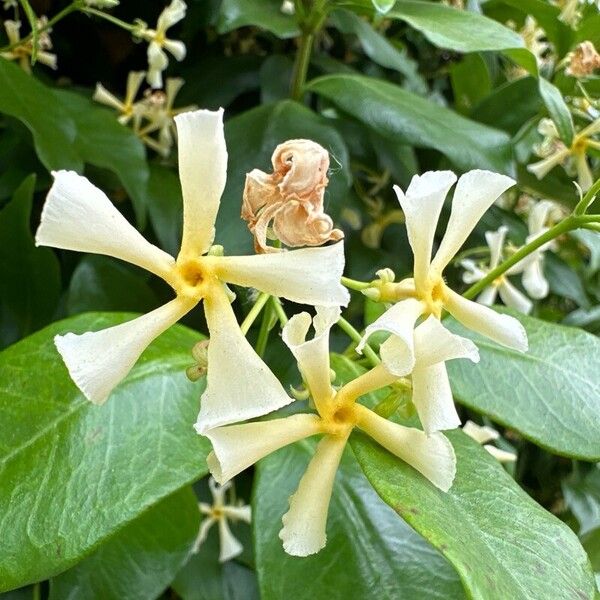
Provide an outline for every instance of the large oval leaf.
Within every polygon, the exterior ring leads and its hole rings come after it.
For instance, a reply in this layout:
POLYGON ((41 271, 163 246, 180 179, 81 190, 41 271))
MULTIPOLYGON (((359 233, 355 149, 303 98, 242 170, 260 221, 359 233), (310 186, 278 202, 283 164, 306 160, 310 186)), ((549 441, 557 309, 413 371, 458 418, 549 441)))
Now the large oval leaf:
POLYGON ((563 523, 536 503, 518 486, 497 461, 480 446, 460 431, 448 433, 457 454, 457 477, 449 493, 442 493, 410 467, 361 434, 353 434, 352 445, 360 464, 369 480, 379 494, 395 511, 445 555, 457 570, 470 597, 482 600, 498 599, 525 600, 554 598, 578 600, 591 600, 594 596, 594 581, 589 561, 575 534, 563 523))
POLYGON ((477 366, 461 360, 449 361, 448 366, 454 396, 461 403, 520 433, 537 444, 558 454, 596 461, 600 459, 600 339, 579 329, 550 323, 511 312, 526 327, 529 340, 529 352, 520 353, 505 348, 471 332, 449 318, 445 322, 453 331, 475 340, 480 350, 481 361, 477 366))
POLYGON ((196 496, 189 486, 176 492, 154 506, 99 547, 97 551, 68 571, 51 580, 49 600, 87 600, 94 598, 105 600, 146 600, 158 597, 171 582, 188 555, 198 532, 200 518, 196 496))
POLYGON ((444 107, 409 92, 393 84, 373 78, 357 75, 339 74, 321 77, 312 81, 306 88, 327 98, 338 107, 384 137, 405 141, 416 146, 437 149, 461 169, 486 168, 505 173, 511 173, 513 169, 508 134, 470 120, 444 107))
POLYGON ((119 386, 105 405, 98 407, 85 400, 71 381, 52 341, 56 333, 96 330, 122 322, 132 315, 101 313, 90 313, 56 323, 0 353, 0 498, 3 559, 0 563, 0 592, 54 575, 80 560, 101 542, 164 497, 205 473, 206 440, 195 433, 192 427, 198 412, 201 387, 188 381, 184 372, 190 361, 190 350, 200 335, 181 326, 173 327, 150 346, 127 379, 119 386))

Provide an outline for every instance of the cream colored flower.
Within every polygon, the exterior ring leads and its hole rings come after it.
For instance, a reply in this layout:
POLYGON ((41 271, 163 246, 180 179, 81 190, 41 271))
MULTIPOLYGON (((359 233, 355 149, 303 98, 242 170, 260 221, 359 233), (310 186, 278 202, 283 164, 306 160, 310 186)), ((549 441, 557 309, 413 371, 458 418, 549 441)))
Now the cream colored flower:
MULTIPOLYGON (((490 308, 464 298, 449 288, 443 279, 443 271, 464 243, 481 217, 500 195, 515 183, 508 177, 487 171, 475 170, 461 176, 455 188, 451 212, 446 231, 433 260, 431 258, 436 227, 446 195, 456 180, 454 173, 447 171, 428 172, 413 178, 405 194, 396 185, 395 190, 405 215, 409 241, 414 254, 414 277, 397 283, 384 283, 378 289, 380 301, 396 302, 379 318, 367 327, 362 341, 357 348, 359 352, 370 335, 377 331, 390 332, 390 336, 381 346, 381 356, 384 366, 399 378, 412 372, 413 386, 413 399, 426 432, 454 428, 458 425, 444 361, 426 369, 415 370, 417 357, 415 325, 419 319, 431 316, 439 320, 445 309, 466 327, 508 347, 523 351, 527 350, 527 335, 519 321, 507 315, 499 314, 490 308), (434 411, 437 418, 432 419, 427 414, 428 409, 434 411)), ((477 358, 470 350, 470 340, 454 336, 453 345, 464 344, 463 354, 459 351, 454 357, 477 358)), ((439 339, 443 340, 443 326, 439 323, 439 339)))
POLYGON ((147 76, 148 83, 154 88, 162 88, 162 73, 167 67, 169 61, 165 49, 179 61, 183 60, 186 55, 186 48, 183 42, 170 39, 166 37, 167 30, 185 17, 187 7, 183 0, 171 0, 170 4, 163 10, 158 19, 156 29, 140 28, 135 35, 149 42, 147 54, 149 66, 147 76))
POLYGON ((524 41, 525 46, 535 57, 539 67, 552 63, 552 58, 549 54, 551 46, 547 39, 546 32, 540 27, 535 19, 531 15, 527 15, 523 27, 519 32, 524 41))
POLYGON ((252 287, 299 303, 337 306, 348 304, 348 294, 340 282, 344 261, 342 245, 303 249, 275 255, 231 257, 206 255, 214 239, 214 225, 226 179, 227 157, 223 127, 223 111, 200 110, 176 116, 179 145, 179 171, 183 196, 183 239, 177 259, 148 242, 123 217, 104 194, 84 177, 68 171, 54 172, 55 181, 48 195, 35 244, 117 257, 145 269, 164 279, 175 291, 175 298, 160 308, 126 323, 95 332, 57 336, 55 342, 74 381, 90 401, 101 405, 130 370, 142 352, 154 339, 202 301, 210 334, 207 386, 202 398, 198 426, 200 430, 265 414, 291 402, 282 386, 258 356, 241 332, 231 306, 226 283, 252 287))
POLYGON ((600 149, 600 142, 592 138, 600 132, 600 119, 595 120, 576 134, 570 147, 566 147, 560 139, 556 126, 550 119, 542 119, 537 129, 544 137, 543 141, 533 149, 543 159, 527 166, 527 170, 534 174, 539 179, 543 179, 555 166, 564 165, 567 173, 572 176, 576 174, 579 185, 584 192, 590 188, 594 180, 592 172, 588 163, 587 154, 588 148, 600 149))
MULTIPOLYGON (((544 258, 544 254, 547 250, 555 248, 555 242, 553 239, 530 254, 524 259, 512 267, 508 272, 510 274, 522 273, 522 284, 531 298, 538 299, 545 298, 549 292, 549 284, 544 274, 543 268, 544 258)), ((541 201, 532 206, 529 213, 528 220, 529 235, 526 239, 526 243, 529 243, 544 233, 548 230, 547 223, 552 213, 555 209, 554 204, 550 201, 541 201)))
POLYGON ((589 41, 584 41, 577 45, 574 51, 567 54, 568 65, 565 71, 568 75, 578 78, 583 78, 592 74, 595 70, 600 68, 600 55, 596 50, 593 43, 589 41))
POLYGON ((113 8, 119 5, 119 0, 84 0, 84 2, 87 7, 96 8, 100 10, 108 9, 113 8))
POLYGON ((464 433, 479 443, 482 444, 485 449, 501 463, 506 463, 515 462, 517 458, 516 454, 501 449, 487 442, 498 440, 500 438, 500 434, 493 428, 486 426, 480 426, 469 419, 465 424, 462 429, 464 433))
POLYGON ((327 172, 329 168, 329 154, 322 146, 310 140, 297 139, 288 141, 277 146, 272 156, 273 174, 268 174, 256 168, 247 174, 243 197, 241 216, 245 220, 254 236, 256 252, 278 252, 280 250, 267 245, 267 237, 279 240, 287 246, 292 247, 321 245, 329 241, 338 241, 344 236, 340 229, 334 229, 332 220, 324 211, 324 193, 328 183, 327 172), (273 221, 273 234, 269 230, 269 225, 273 221))
POLYGON ((175 99, 184 82, 182 78, 168 78, 166 82, 165 91, 156 90, 148 94, 141 103, 141 109, 145 122, 139 133, 144 143, 153 149, 161 155, 166 157, 170 154, 175 138, 176 130, 174 118, 179 114, 198 109, 194 104, 178 108, 173 107, 175 99))
POLYGON ((294 15, 295 13, 295 5, 293 0, 283 0, 280 9, 281 12, 287 15, 294 15))
MULTIPOLYGON (((33 51, 33 44, 32 40, 21 42, 20 31, 21 21, 5 20, 4 25, 8 39, 9 46, 14 46, 11 50, 0 52, 0 57, 5 59, 18 61, 21 68, 25 71, 31 73, 31 58, 33 51)), ((57 58, 55 54, 47 52, 53 48, 50 36, 51 29, 45 29, 39 34, 37 42, 37 61, 53 69, 57 69, 57 58)), ((40 30, 47 27, 48 19, 44 16, 39 19, 37 25, 40 30)))
MULTIPOLYGON (((507 226, 502 226, 495 232, 486 232, 485 236, 490 250, 490 261, 486 267, 469 259, 462 260, 460 264, 465 270, 462 278, 465 283, 472 284, 482 279, 498 266, 502 258, 505 238, 508 231, 507 226)), ((479 303, 490 306, 494 304, 498 294, 505 305, 527 314, 531 311, 532 303, 526 296, 511 283, 506 273, 494 281, 481 292, 477 299, 479 303)))
POLYGON ((117 120, 122 124, 126 125, 131 121, 133 125, 133 130, 137 133, 140 128, 141 121, 144 115, 145 107, 141 101, 135 101, 146 73, 142 71, 133 71, 128 74, 125 98, 121 100, 111 93, 101 84, 97 82, 93 98, 95 101, 115 109, 119 115, 117 120))
MULTIPOLYGON (((220 427, 205 432, 214 447, 207 460, 211 472, 217 481, 224 483, 262 458, 289 444, 316 435, 322 436, 294 495, 290 497, 289 511, 283 516, 283 528, 279 534, 286 553, 297 556, 307 556, 317 552, 326 545, 326 520, 336 472, 349 436, 354 427, 361 429, 394 455, 405 461, 441 490, 449 491, 455 476, 456 462, 453 447, 442 433, 434 433, 428 436, 423 431, 390 422, 355 401, 361 396, 392 383, 396 378, 380 365, 336 390, 331 384, 329 354, 329 331, 341 316, 338 308, 318 308, 313 320, 307 312, 295 315, 284 328, 283 339, 295 356, 302 376, 307 385, 318 414, 303 413, 279 419, 220 427), (315 332, 313 339, 305 339, 312 321, 315 332)), ((419 343, 420 359, 432 363, 439 359, 438 341, 427 329, 419 343)))
POLYGON ((199 503, 200 512, 206 516, 201 523, 198 535, 191 552, 196 554, 205 540, 211 527, 217 522, 219 528, 220 548, 219 561, 223 563, 240 555, 243 551, 243 546, 230 530, 229 522, 242 521, 249 524, 251 520, 251 507, 247 505, 231 505, 226 503, 226 492, 231 488, 231 481, 220 487, 211 476, 209 480, 209 486, 213 499, 212 506, 205 503, 199 503))

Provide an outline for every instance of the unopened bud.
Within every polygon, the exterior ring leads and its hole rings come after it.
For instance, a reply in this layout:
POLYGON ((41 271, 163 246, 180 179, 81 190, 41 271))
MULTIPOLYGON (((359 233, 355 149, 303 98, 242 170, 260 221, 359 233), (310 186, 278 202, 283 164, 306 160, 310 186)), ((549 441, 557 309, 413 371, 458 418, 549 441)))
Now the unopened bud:
POLYGON ((218 245, 212 245, 209 249, 207 254, 210 256, 224 256, 224 247, 221 245, 216 244, 218 245))
POLYGON ((203 340, 195 344, 192 349, 192 355, 196 363, 186 369, 186 374, 189 379, 194 382, 198 380, 206 374, 208 367, 208 353, 209 339, 203 340))
POLYGON ((289 391, 290 389, 290 395, 296 400, 300 401, 304 401, 308 399, 310 395, 308 388, 303 388, 297 389, 290 385, 289 391))
POLYGON ((396 276, 394 272, 391 268, 385 268, 377 271, 376 274, 379 279, 382 283, 389 283, 394 282, 396 276))

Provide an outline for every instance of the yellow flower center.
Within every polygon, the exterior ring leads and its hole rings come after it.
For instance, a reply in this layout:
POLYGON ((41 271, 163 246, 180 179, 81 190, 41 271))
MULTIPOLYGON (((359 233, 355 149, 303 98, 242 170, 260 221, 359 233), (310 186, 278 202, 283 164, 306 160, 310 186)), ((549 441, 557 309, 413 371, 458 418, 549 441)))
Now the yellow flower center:
POLYGON ((440 319, 443 308, 446 295, 446 287, 443 278, 439 277, 431 281, 430 279, 429 285, 423 290, 418 292, 418 297, 426 306, 426 313, 433 315, 437 318, 440 319))
POLYGON ((178 296, 183 296, 199 300, 206 296, 208 289, 215 280, 215 275, 208 261, 201 257, 197 259, 187 260, 177 264, 174 270, 174 280, 171 285, 175 290, 178 296))
POLYGON ((583 136, 576 136, 573 141, 571 148, 571 151, 575 154, 584 154, 588 146, 588 141, 587 137, 583 136))

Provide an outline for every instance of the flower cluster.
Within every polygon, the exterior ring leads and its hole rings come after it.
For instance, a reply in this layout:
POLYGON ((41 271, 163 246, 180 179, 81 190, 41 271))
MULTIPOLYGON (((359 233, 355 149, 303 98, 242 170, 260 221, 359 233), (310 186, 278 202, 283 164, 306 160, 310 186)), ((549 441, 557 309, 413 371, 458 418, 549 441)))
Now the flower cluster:
MULTIPOLYGON (((381 301, 392 303, 388 310, 367 328, 357 351, 363 351, 370 335, 379 330, 390 334, 380 347, 381 363, 341 386, 332 384, 329 354, 329 331, 340 319, 340 307, 348 305, 349 295, 341 280, 344 264, 343 243, 242 256, 227 256, 213 246, 217 213, 226 179, 227 160, 222 111, 199 110, 175 115, 178 138, 179 168, 183 199, 183 232, 180 250, 175 258, 145 240, 90 181, 74 172, 56 171, 36 236, 36 244, 118 257, 159 276, 172 287, 174 299, 149 313, 106 330, 56 336, 55 343, 75 383, 91 402, 102 405, 126 376, 151 341, 202 302, 209 332, 209 341, 195 348, 192 378, 208 374, 195 430, 211 440, 213 450, 206 461, 215 480, 223 485, 252 464, 280 448, 308 437, 319 436, 314 454, 284 517, 280 535, 286 552, 300 557, 316 553, 325 545, 327 514, 337 468, 351 432, 357 428, 415 469, 443 492, 451 488, 457 468, 452 445, 442 432, 460 425, 446 371, 446 361, 463 358, 478 362, 478 350, 473 341, 450 332, 440 320, 445 309, 467 327, 520 352, 527 349, 527 335, 518 320, 461 297, 444 283, 443 272, 485 211, 514 181, 508 177, 486 171, 471 171, 458 178, 450 171, 429 172, 414 178, 405 193, 395 187, 404 214, 414 257, 414 276, 396 283, 392 271, 383 270, 376 293, 381 301), (294 401, 245 338, 233 311, 230 284, 254 288, 273 296, 316 307, 315 317, 306 312, 294 315, 283 328, 282 338, 296 360, 315 410, 300 408, 284 418, 271 414, 294 401), (389 421, 358 401, 362 396, 408 378, 423 430, 389 421), (439 248, 432 259, 435 230, 446 195, 455 183, 450 219, 439 248), (312 324, 315 335, 307 336, 312 324)), ((278 229, 288 237, 307 233, 315 216, 323 220, 322 199, 328 161, 316 143, 295 140, 279 147, 274 154, 274 175, 253 173, 278 199, 261 207, 252 201, 250 209, 261 218, 261 210, 274 206, 286 216, 286 202, 295 208, 278 229), (304 210, 302 218, 294 210, 304 210)), ((198 545, 212 524, 218 522, 222 539, 222 561, 241 551, 227 526, 227 519, 250 520, 250 508, 225 505, 224 489, 212 485, 214 506, 200 505, 206 518, 199 536, 198 545)), ((122 118, 135 121, 140 118, 131 95, 123 103, 122 118)), ((329 227, 329 234, 313 241, 322 243, 338 238, 329 227)))

